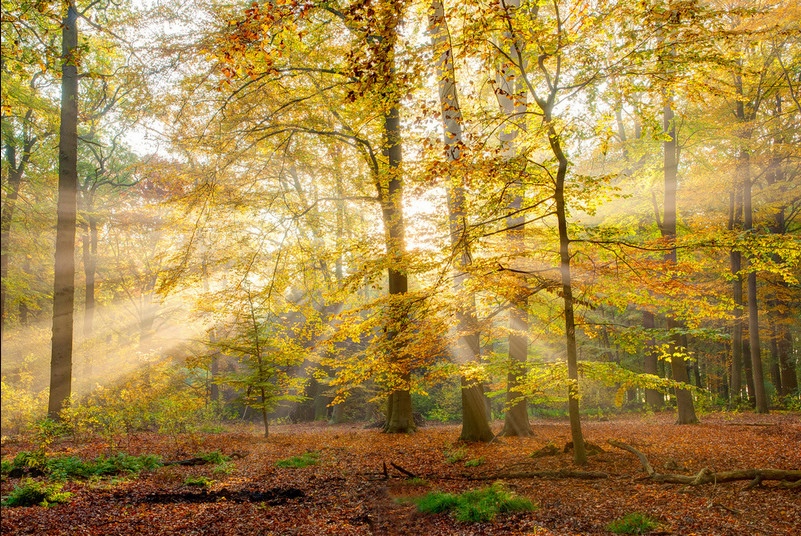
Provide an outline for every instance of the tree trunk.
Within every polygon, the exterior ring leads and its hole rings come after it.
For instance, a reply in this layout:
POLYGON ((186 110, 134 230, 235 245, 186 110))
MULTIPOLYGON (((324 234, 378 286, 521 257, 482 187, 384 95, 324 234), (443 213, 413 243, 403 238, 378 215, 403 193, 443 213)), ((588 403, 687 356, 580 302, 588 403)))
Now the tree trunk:
MULTIPOLYGON (((26 128, 26 135, 23 142, 23 150, 18 163, 15 144, 10 140, 6 142, 6 157, 9 169, 7 191, 0 218, 0 341, 3 340, 7 318, 7 289, 6 285, 8 274, 9 253, 12 221, 22 183, 22 177, 29 161, 33 146, 36 142, 36 138, 28 137, 26 128)), ((26 121, 30 120, 31 110, 26 115, 26 121)))
MULTIPOLYGON (((96 304, 95 295, 96 262, 97 256, 98 235, 97 222, 95 218, 90 214, 87 214, 87 223, 84 230, 83 243, 84 277, 85 275, 85 296, 84 319, 83 331, 84 337, 88 338, 92 335, 93 329, 93 323, 96 304)), ((91 214, 92 208, 91 203, 86 210, 91 214)))
MULTIPOLYGON (((677 222, 677 185, 678 165, 676 132, 673 113, 668 96, 666 102, 663 111, 663 128, 668 137, 663 143, 664 172, 664 203, 661 236, 669 241, 671 248, 665 255, 665 261, 670 264, 674 264, 678 261, 675 245, 677 222)), ((695 412, 691 392, 686 389, 676 388, 677 409, 678 415, 677 424, 689 424, 698 422, 695 412)), ((677 339, 674 335, 672 345, 671 372, 675 381, 689 384, 687 371, 683 357, 676 355, 675 349, 680 345, 677 339)), ((669 331, 680 326, 674 319, 669 317, 667 323, 669 331)))
MULTIPOLYGON (((475 295, 465 288, 468 277, 467 269, 471 261, 469 240, 467 236, 465 190, 463 175, 458 167, 462 149, 462 117, 459 105, 452 59, 453 55, 442 0, 433 0, 429 20, 429 27, 436 60, 441 117, 446 157, 451 171, 446 178, 448 198, 450 241, 453 250, 454 290, 458 303, 456 311, 458 339, 456 346, 456 359, 459 364, 480 361, 480 346, 477 328, 475 295)), ((480 382, 461 377, 462 427, 460 441, 491 441, 494 436, 489 425, 483 386, 480 382)))
MULTIPOLYGON (((522 276, 518 276, 517 287, 511 300, 509 315, 508 360, 507 387, 503 435, 510 436, 531 436, 532 432, 528 416, 528 402, 517 389, 520 379, 526 372, 528 353, 528 337, 529 325, 526 281, 522 276)), ((518 62, 517 68, 524 69, 522 54, 523 45, 508 31, 503 34, 502 47, 509 48, 500 59, 500 65, 496 74, 496 97, 503 113, 509 118, 500 135, 502 156, 509 166, 517 160, 518 149, 515 140, 524 129, 526 113, 528 107, 526 89, 508 59, 518 62)), ((507 238, 512 255, 522 254, 526 246, 523 239, 525 218, 521 213, 523 182, 518 179, 511 184, 512 199, 509 203, 509 212, 514 215, 506 219, 507 238)), ((519 8, 520 0, 509 0, 503 4, 510 16, 519 8)), ((532 7, 536 14, 537 7, 532 7)))
MULTIPOLYGON (((644 373, 659 376, 658 365, 658 355, 654 347, 655 345, 654 341, 651 337, 646 345, 644 361, 644 373)), ((664 405, 664 395, 659 391, 655 389, 646 389, 645 393, 647 406, 653 410, 658 411, 662 409, 664 405)), ((643 327, 647 330, 655 330, 655 315, 648 311, 643 311, 643 327)))
POLYGON ((528 348, 528 337, 519 333, 526 333, 528 329, 528 316, 526 312, 517 306, 513 306, 510 311, 509 360, 507 380, 506 410, 502 435, 528 437, 533 435, 528 414, 528 402, 517 389, 520 378, 525 374, 528 348))
MULTIPOLYGON (((399 296, 406 294, 408 287, 408 278, 402 268, 405 255, 405 233, 402 206, 403 184, 401 174, 402 151, 400 129, 399 96, 394 93, 388 96, 394 101, 384 116, 385 145, 384 154, 388 158, 387 183, 386 190, 379 184, 379 195, 382 206, 382 215, 387 237, 387 254, 389 259, 388 280, 390 295, 399 296)), ((384 431, 388 433, 407 433, 415 430, 412 409, 410 386, 411 374, 407 371, 400 374, 400 388, 390 393, 387 406, 387 416, 384 431)), ((392 306, 391 319, 399 324, 397 316, 406 314, 406 308, 396 302, 392 306)), ((387 358, 391 361, 397 359, 392 354, 387 358)), ((387 333, 388 338, 393 338, 393 333, 387 333)))
POLYGON ((59 152, 59 180, 57 210, 57 229, 55 261, 51 362, 48 416, 58 420, 60 411, 68 402, 71 394, 75 275, 75 250, 77 203, 77 170, 78 78, 77 71, 78 31, 77 26, 78 14, 73 2, 69 2, 62 28, 62 85, 59 152))
MULTIPOLYGON (((567 228, 566 209, 564 194, 564 185, 567 171, 568 161, 562 150, 558 135, 551 124, 549 128, 549 140, 552 151, 556 157, 559 164, 556 176, 555 187, 555 201, 559 235, 560 267, 564 308, 569 388, 569 414, 574 453, 574 464, 583 465, 587 463, 587 455, 582 432, 579 409, 579 397, 577 352, 575 331, 574 304, 572 292, 569 245, 570 241, 567 228)), ((550 121, 550 109, 545 116, 545 121, 550 121)))
MULTIPOLYGON (((748 328, 751 363, 754 385, 754 395, 756 399, 756 413, 768 413, 768 403, 763 376, 759 331, 758 306, 756 272, 750 269, 747 278, 748 328)), ((753 229, 753 216, 751 188, 752 184, 750 173, 750 156, 745 148, 741 148, 739 167, 742 166, 743 186, 744 229, 747 233, 753 229)))

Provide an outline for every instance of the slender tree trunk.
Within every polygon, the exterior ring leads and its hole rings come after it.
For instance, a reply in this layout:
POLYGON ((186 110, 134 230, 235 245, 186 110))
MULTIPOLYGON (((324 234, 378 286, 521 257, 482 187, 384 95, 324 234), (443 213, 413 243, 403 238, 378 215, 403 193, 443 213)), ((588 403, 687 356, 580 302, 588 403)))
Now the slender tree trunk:
POLYGON ((51 363, 48 416, 58 420, 60 411, 68 402, 71 395, 75 276, 75 250, 77 203, 77 169, 78 79, 77 72, 78 30, 77 25, 78 15, 74 4, 70 0, 62 28, 62 85, 59 154, 59 181, 57 211, 57 230, 55 262, 51 363))
MULTIPOLYGON (((525 279, 519 275, 509 311, 508 361, 506 404, 502 436, 532 436, 528 413, 528 402, 518 389, 520 378, 526 373, 529 344, 528 338, 529 324, 528 301, 525 279)), ((503 35, 501 46, 507 51, 500 57, 500 65, 496 73, 496 97, 502 111, 508 119, 500 134, 502 156, 510 168, 518 162, 516 138, 524 129, 527 107, 527 90, 515 70, 525 69, 522 52, 524 44, 507 30, 503 35)), ((511 184, 512 197, 508 207, 511 216, 506 220, 509 249, 513 256, 523 254, 525 247, 524 239, 525 217, 521 214, 523 183, 518 179, 511 184)), ((519 0, 507 0, 501 4, 511 17, 520 5, 519 0)), ((536 13, 538 8, 534 5, 531 9, 536 13)))
POLYGON ((769 314, 769 323, 771 335, 770 340, 770 356, 771 356, 769 368, 770 371, 771 381, 775 387, 778 394, 781 398, 784 394, 781 379, 781 373, 779 361, 778 339, 779 335, 777 327, 769 314))
POLYGON ((785 396, 790 396, 798 392, 798 379, 796 373, 796 368, 791 357, 793 345, 791 333, 787 326, 779 325, 778 354, 782 385, 782 391, 785 396))
MULTIPOLYGON (((450 238, 454 261, 454 290, 459 303, 456 315, 458 336, 456 356, 459 363, 480 361, 480 345, 477 321, 475 295, 465 288, 468 276, 466 271, 471 262, 469 241, 467 235, 467 214, 463 174, 459 168, 463 143, 462 136, 462 118, 458 100, 453 61, 453 54, 442 0, 433 0, 429 20, 429 29, 436 59, 439 95, 441 107, 444 144, 450 171, 447 178, 450 238)), ((482 383, 462 376, 461 380, 462 428, 460 440, 488 442, 494 437, 489 425, 489 417, 482 383)))
POLYGON ((84 263, 85 289, 84 323, 83 328, 84 337, 88 338, 92 335, 94 327, 94 317, 96 305, 95 294, 95 289, 97 262, 98 231, 96 218, 91 215, 92 207, 88 206, 87 222, 84 229, 83 244, 83 257, 84 263))
POLYGON ((22 182, 24 171, 29 159, 32 144, 28 144, 26 139, 25 148, 18 164, 16 150, 14 143, 10 141, 6 144, 6 157, 9 167, 7 192, 0 219, 0 342, 3 338, 7 318, 7 290, 6 283, 8 276, 9 253, 12 221, 22 182))
MULTIPOLYGON (((570 241, 567 228, 566 209, 564 194, 564 186, 568 164, 568 161, 562 150, 559 138, 552 125, 549 129, 549 140, 551 148, 559 163, 556 176, 555 193, 555 201, 559 235, 560 267, 564 308, 569 388, 569 400, 568 404, 572 438, 574 451, 574 464, 583 465, 587 463, 587 456, 581 426, 579 407, 578 362, 575 330, 574 305, 572 290, 569 247, 570 241)), ((546 121, 550 120, 549 114, 546 114, 546 121)))
MULTIPOLYGON (((389 258, 388 281, 390 295, 400 297, 408 292, 408 278, 402 268, 405 255, 405 233, 402 206, 403 184, 401 174, 402 151, 400 129, 399 98, 395 92, 387 96, 394 100, 384 116, 385 144, 384 155, 388 158, 387 189, 379 188, 379 194, 382 199, 382 214, 387 236, 387 254, 389 258)), ((413 418, 410 388, 411 372, 403 371, 398 379, 400 387, 390 393, 387 405, 387 417, 384 431, 388 433, 406 433, 414 431, 416 427, 413 418)), ((405 306, 397 302, 392 305, 393 310, 391 316, 394 322, 407 313, 405 306)), ((389 339, 393 338, 394 333, 388 333, 389 339)), ((389 360, 395 359, 392 355, 389 360)), ((387 61, 395 61, 391 58, 387 61)))
POLYGON ((745 337, 743 341, 743 362, 744 374, 746 385, 746 398, 750 407, 756 408, 756 403, 754 379, 752 370, 753 370, 751 358, 749 338, 745 337))
MULTIPOLYGON (((798 390, 798 380, 796 374, 796 369, 792 361, 792 336, 789 328, 794 322, 788 302, 793 293, 786 281, 780 279, 774 282, 774 294, 770 304, 769 313, 774 334, 772 350, 778 370, 779 383, 777 388, 781 396, 786 397, 793 395, 798 390)), ((786 134, 778 127, 773 138, 773 153, 770 169, 765 176, 769 186, 781 185, 788 181, 783 166, 783 161, 786 156, 786 134)), ((773 220, 769 226, 771 232, 775 234, 784 234, 789 231, 786 218, 785 207, 777 207, 774 213, 773 220)), ((782 98, 781 93, 777 92, 775 97, 774 110, 775 117, 782 117, 782 98)), ((774 261, 780 262, 778 255, 773 255, 774 261)))
MULTIPOLYGON (((655 343, 652 337, 646 345, 644 361, 644 373, 659 376, 658 365, 658 354, 655 348, 655 343)), ((655 389, 646 389, 646 405, 655 411, 661 410, 664 405, 664 395, 659 391, 655 389)), ((655 330, 655 315, 648 311, 643 311, 643 327, 647 330, 655 330)))
POLYGON ((731 347, 732 353, 731 376, 731 393, 732 401, 737 401, 741 398, 742 384, 743 354, 743 321, 742 323, 743 305, 742 280, 739 273, 741 268, 741 256, 739 252, 732 251, 730 255, 731 271, 734 277, 732 281, 733 295, 735 305, 731 347))
MULTIPOLYGON (((741 400, 742 394, 743 346, 743 298, 741 268, 741 253, 733 249, 730 253, 730 271, 732 275, 732 294, 734 303, 731 344, 731 353, 732 357, 731 366, 730 399, 735 404, 741 400)), ((728 229, 733 232, 740 231, 742 227, 742 200, 740 184, 735 183, 730 194, 730 207, 728 229)))
MULTIPOLYGON (((661 235, 671 243, 671 249, 665 254, 665 262, 672 264, 677 263, 677 254, 675 246, 677 223, 677 183, 678 165, 676 132, 673 111, 668 96, 663 111, 663 128, 668 137, 663 143, 664 161, 664 202, 661 235)), ((689 424, 698 422, 695 412, 691 393, 688 389, 676 388, 677 408, 678 415, 677 424, 689 424)), ((671 344, 674 350, 671 360, 671 371, 674 380, 688 384, 689 379, 684 359, 675 350, 679 345, 678 338, 674 336, 671 344)), ((667 324, 668 330, 673 330, 681 326, 672 318, 668 316, 667 324)))
MULTIPOLYGON (((750 102, 747 110, 744 95, 742 77, 740 73, 735 73, 734 80, 735 89, 739 97, 735 105, 734 114, 740 124, 740 131, 738 135, 740 142, 739 152, 736 172, 738 180, 742 186, 743 198, 743 230, 747 233, 753 230, 752 185, 750 154, 748 146, 752 133, 749 124, 754 118, 759 107, 759 102, 750 102)), ((750 261, 747 254, 743 268, 748 271, 746 282, 747 293, 748 327, 751 368, 753 384, 753 394, 756 404, 756 412, 761 413, 768 413, 768 403, 764 384, 759 333, 758 306, 756 272, 749 269, 750 261)))
MULTIPOLYGON (((756 274, 755 270, 749 270, 747 278, 747 293, 749 340, 751 362, 754 385, 754 393, 756 400, 756 413, 768 413, 768 402, 764 384, 759 331, 757 285, 756 274)), ((744 229, 749 232, 753 227, 753 217, 750 173, 744 173, 744 187, 743 191, 744 213, 744 229)), ((741 155, 741 159, 745 160, 742 165, 750 167, 748 152, 744 151, 741 155)))

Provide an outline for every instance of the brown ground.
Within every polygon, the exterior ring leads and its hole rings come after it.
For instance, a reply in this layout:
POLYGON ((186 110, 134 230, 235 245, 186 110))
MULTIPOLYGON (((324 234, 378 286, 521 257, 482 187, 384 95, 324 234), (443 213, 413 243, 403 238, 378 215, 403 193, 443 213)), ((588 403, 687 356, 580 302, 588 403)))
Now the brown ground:
MULTIPOLYGON (((2 508, 2 534, 69 535, 150 535, 161 534, 202 535, 553 535, 608 534, 604 527, 614 519, 635 511, 650 515, 662 524, 653 534, 690 535, 801 535, 801 489, 783 489, 771 481, 747 490, 748 481, 692 486, 646 482, 642 466, 634 455, 606 444, 608 439, 620 439, 646 454, 656 472, 694 474, 704 467, 717 471, 752 468, 801 469, 801 419, 798 414, 742 415, 721 414, 707 415, 699 426, 674 426, 671 414, 617 417, 607 422, 587 421, 582 425, 586 439, 604 448, 604 452, 591 457, 585 470, 605 472, 610 477, 597 480, 525 478, 503 478, 507 485, 539 506, 536 511, 498 516, 493 523, 459 524, 447 514, 424 515, 395 499, 433 490, 460 491, 489 485, 494 474, 573 468, 570 453, 534 458, 529 455, 551 442, 562 448, 570 438, 567 422, 533 421, 534 438, 500 438, 492 443, 464 445, 467 460, 484 457, 486 461, 477 467, 464 467, 464 462, 448 463, 444 453, 458 448, 459 426, 426 426, 413 435, 391 436, 357 426, 295 425, 275 426, 266 440, 255 429, 223 434, 174 437, 140 434, 118 448, 131 454, 155 453, 170 461, 202 452, 245 453, 230 474, 214 473, 214 466, 169 466, 128 481, 71 482, 64 489, 74 493, 69 503, 52 507, 2 508), (320 464, 300 469, 276 468, 275 461, 311 450, 320 452, 320 464), (206 494, 183 484, 187 475, 205 475, 216 480, 206 494), (392 463, 428 481, 414 486, 392 463)), ((61 442, 51 446, 53 453, 68 453, 92 458, 107 451, 105 444, 61 442)), ((19 442, 3 444, 3 459, 33 446, 19 442)), ((18 479, 2 482, 2 495, 7 495, 18 479)))

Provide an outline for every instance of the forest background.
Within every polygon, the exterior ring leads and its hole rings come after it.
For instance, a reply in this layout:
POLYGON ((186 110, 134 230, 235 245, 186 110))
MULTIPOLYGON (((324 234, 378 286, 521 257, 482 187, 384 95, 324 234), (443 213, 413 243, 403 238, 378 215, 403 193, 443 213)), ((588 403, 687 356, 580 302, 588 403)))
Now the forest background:
POLYGON ((2 0, 2 436, 27 432, 46 415, 78 430, 114 437, 136 430, 210 429, 232 419, 257 420, 267 436, 270 422, 376 420, 389 432, 414 431, 416 413, 429 420, 462 422, 462 440, 490 441, 492 419, 502 419, 505 435, 528 435, 530 415, 570 415, 576 462, 583 463, 580 414, 675 409, 680 423, 692 423, 708 409, 800 409, 801 338, 800 134, 801 8, 793 1, 413 1, 151 2, 2 0))

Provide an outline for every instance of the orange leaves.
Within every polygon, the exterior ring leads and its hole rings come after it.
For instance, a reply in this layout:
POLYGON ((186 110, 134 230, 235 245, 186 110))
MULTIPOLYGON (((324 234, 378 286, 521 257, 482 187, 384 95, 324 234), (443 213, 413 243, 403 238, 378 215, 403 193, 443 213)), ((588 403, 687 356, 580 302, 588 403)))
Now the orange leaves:
POLYGON ((213 53, 219 61, 221 74, 229 81, 237 77, 246 76, 253 79, 261 74, 275 72, 274 64, 280 58, 286 55, 288 43, 303 38, 305 32, 298 28, 298 22, 304 18, 310 8, 309 4, 301 4, 295 0, 283 0, 273 3, 260 4, 255 2, 245 10, 243 18, 228 21, 231 31, 220 40, 216 49, 213 53))

